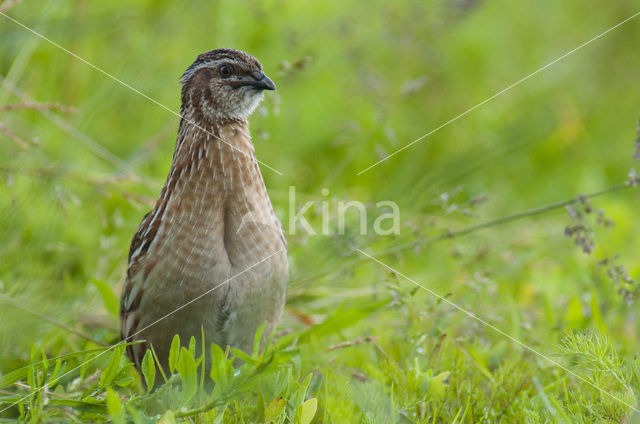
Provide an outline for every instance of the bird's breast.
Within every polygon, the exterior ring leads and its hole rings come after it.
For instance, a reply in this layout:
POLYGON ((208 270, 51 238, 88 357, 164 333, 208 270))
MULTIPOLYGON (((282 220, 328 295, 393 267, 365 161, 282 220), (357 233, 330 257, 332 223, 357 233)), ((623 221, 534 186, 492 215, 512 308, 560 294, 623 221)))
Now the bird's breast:
POLYGON ((286 250, 281 226, 274 212, 256 160, 251 152, 247 154, 214 140, 204 140, 207 144, 190 146, 190 160, 187 166, 176 160, 167 182, 165 205, 160 216, 160 225, 149 256, 162 259, 157 265, 165 275, 178 274, 186 280, 200 280, 220 277, 220 269, 228 270, 231 276, 250 268, 246 273, 258 272, 265 277, 283 278, 286 273, 286 250))

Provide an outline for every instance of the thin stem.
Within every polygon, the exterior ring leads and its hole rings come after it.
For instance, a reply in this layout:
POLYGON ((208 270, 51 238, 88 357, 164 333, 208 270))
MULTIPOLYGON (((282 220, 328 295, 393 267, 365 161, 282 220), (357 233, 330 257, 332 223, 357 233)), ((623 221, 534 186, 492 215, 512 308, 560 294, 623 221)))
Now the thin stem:
POLYGON ((11 111, 21 109, 48 110, 56 110, 64 112, 71 112, 75 113, 79 110, 73 107, 67 106, 56 102, 54 103, 43 103, 28 101, 17 103, 4 105, 0 105, 0 111, 11 111))
MULTIPOLYGON (((527 210, 466 227, 459 230, 448 230, 438 235, 431 237, 426 237, 410 242, 398 245, 383 251, 375 253, 376 256, 383 256, 398 253, 405 250, 414 248, 417 246, 427 246, 434 243, 455 238, 474 233, 481 230, 499 226, 513 221, 538 215, 570 205, 582 202, 585 200, 598 197, 625 189, 635 187, 630 184, 620 184, 602 190, 583 195, 579 195, 571 198, 527 210)), ((300 283, 312 280, 339 272, 367 259, 359 255, 353 259, 339 266, 333 266, 331 269, 316 273, 310 276, 299 279, 295 282, 300 283)), ((365 246, 359 246, 360 250, 365 246)))
POLYGON ((422 239, 414 242, 402 244, 382 252, 377 255, 385 255, 394 253, 414 247, 421 243, 428 245, 440 241, 455 238, 485 229, 502 225, 517 220, 538 215, 567 206, 585 201, 586 200, 632 187, 631 185, 621 184, 585 195, 579 195, 572 198, 516 213, 506 216, 474 225, 458 230, 452 230, 446 231, 439 235, 422 239))
POLYGON ((29 147, 29 143, 25 141, 16 134, 11 131, 2 123, 0 123, 0 133, 5 135, 7 137, 13 141, 22 148, 25 149, 29 147))

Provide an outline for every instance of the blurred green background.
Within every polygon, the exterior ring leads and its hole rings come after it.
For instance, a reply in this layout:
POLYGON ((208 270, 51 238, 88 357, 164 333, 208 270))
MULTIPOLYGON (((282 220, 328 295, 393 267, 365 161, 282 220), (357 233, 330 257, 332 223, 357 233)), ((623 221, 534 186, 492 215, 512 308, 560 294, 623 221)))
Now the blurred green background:
MULTIPOLYGON (((505 363, 529 368, 539 381, 527 376, 529 407, 543 401, 539 390, 560 377, 579 388, 585 385, 495 333, 353 251, 356 246, 374 255, 405 243, 420 245, 377 258, 547 355, 557 355, 564 331, 595 331, 608 337, 630 373, 640 349, 637 286, 629 282, 625 298, 597 261, 616 255, 632 279, 639 277, 640 228, 638 191, 628 188, 590 202, 616 223, 612 228, 599 225, 596 211, 585 215, 583 222, 596 242, 592 254, 584 254, 563 231, 575 222, 563 208, 451 240, 422 246, 423 238, 624 183, 631 168, 639 165, 632 158, 639 114, 640 20, 639 16, 361 175, 357 173, 639 11, 637 1, 482 1, 478 0, 380 1, 134 1, 34 0, 15 5, 7 14, 171 109, 179 110, 179 76, 199 53, 224 46, 244 50, 257 57, 277 86, 250 120, 257 157, 283 174, 261 167, 272 201, 287 231, 290 212, 289 187, 295 186, 298 206, 309 200, 359 200, 369 205, 369 220, 376 218, 376 201, 393 200, 401 210, 401 232, 394 236, 359 235, 355 221, 342 236, 332 224, 330 235, 288 235, 291 266, 290 298, 281 327, 297 331, 324 320, 338 306, 357 309, 388 298, 397 300, 364 315, 358 324, 306 339, 300 354, 306 370, 327 369, 339 379, 334 398, 323 392, 322 376, 315 376, 323 422, 362 419, 372 407, 346 388, 356 367, 386 400, 391 383, 371 371, 381 367, 370 347, 357 347, 360 353, 326 353, 325 346, 365 335, 380 337, 377 343, 402 367, 427 358, 434 341, 444 333, 450 341, 439 364, 426 360, 435 373, 462 370, 449 381, 448 402, 464 404, 462 391, 488 393, 505 363)), ((109 343, 117 342, 117 304, 130 238, 164 182, 171 160, 179 118, 0 15, 0 107, 27 101, 56 102, 77 110, 0 110, 0 289, 4 297, 0 299, 0 373, 28 364, 31 345, 38 344, 52 355, 83 349, 90 343, 24 309, 28 308, 109 343)), ((487 401, 476 420, 511 408, 487 401)), ((319 230, 321 218, 316 207, 306 217, 319 230)), ((378 416, 406 418, 392 407, 378 416)), ((445 419, 449 423, 458 409, 453 405, 445 419)))

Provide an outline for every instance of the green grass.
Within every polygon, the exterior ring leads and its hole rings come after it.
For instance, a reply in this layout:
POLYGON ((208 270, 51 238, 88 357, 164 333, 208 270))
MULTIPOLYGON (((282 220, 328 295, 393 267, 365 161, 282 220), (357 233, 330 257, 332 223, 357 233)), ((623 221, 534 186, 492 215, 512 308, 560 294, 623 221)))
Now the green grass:
MULTIPOLYGON (((400 235, 362 236, 354 219, 341 235, 333 222, 330 235, 288 234, 291 279, 286 309, 279 331, 265 350, 250 355, 211 347, 212 373, 204 375, 202 353, 177 344, 165 384, 150 394, 120 348, 105 348, 118 342, 118 304, 130 238, 167 177, 178 118, 0 15, 0 123, 16 137, 0 134, 0 422, 408 423, 636 423, 640 383, 640 326, 638 302, 640 231, 637 189, 627 188, 546 211, 467 233, 457 231, 516 213, 623 184, 636 162, 632 157, 640 108, 637 93, 639 16, 365 173, 360 171, 639 11, 631 0, 587 4, 579 0, 526 2, 429 0, 425 2, 264 0, 99 2, 35 0, 16 5, 6 13, 175 111, 179 108, 179 76, 198 53, 218 47, 234 47, 254 53, 278 87, 250 120, 258 158, 284 175, 262 169, 274 205, 287 230, 289 186, 296 186, 297 208, 307 201, 359 200, 367 204, 370 229, 378 211, 376 202, 394 200, 401 210, 400 235), (73 107, 76 111, 1 108, 30 99, 73 107), (404 275, 543 355, 536 354, 406 279, 404 275), (357 247, 398 271, 392 271, 356 252, 357 247)), ((305 215, 316 230, 321 229, 320 205, 305 215)), ((152 357, 148 356, 146 379, 151 379, 152 357)))

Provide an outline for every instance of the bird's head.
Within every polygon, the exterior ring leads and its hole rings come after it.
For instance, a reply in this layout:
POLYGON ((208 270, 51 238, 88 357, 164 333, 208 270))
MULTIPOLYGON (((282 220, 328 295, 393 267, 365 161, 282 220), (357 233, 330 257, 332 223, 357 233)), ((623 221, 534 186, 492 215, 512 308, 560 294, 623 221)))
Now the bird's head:
POLYGON ((217 49, 199 55, 191 66, 186 70, 181 79, 182 87, 182 107, 185 114, 193 113, 209 120, 230 119, 246 119, 258 105, 264 96, 263 91, 277 89, 273 81, 264 74, 261 63, 252 56, 244 52, 231 49, 217 49))

